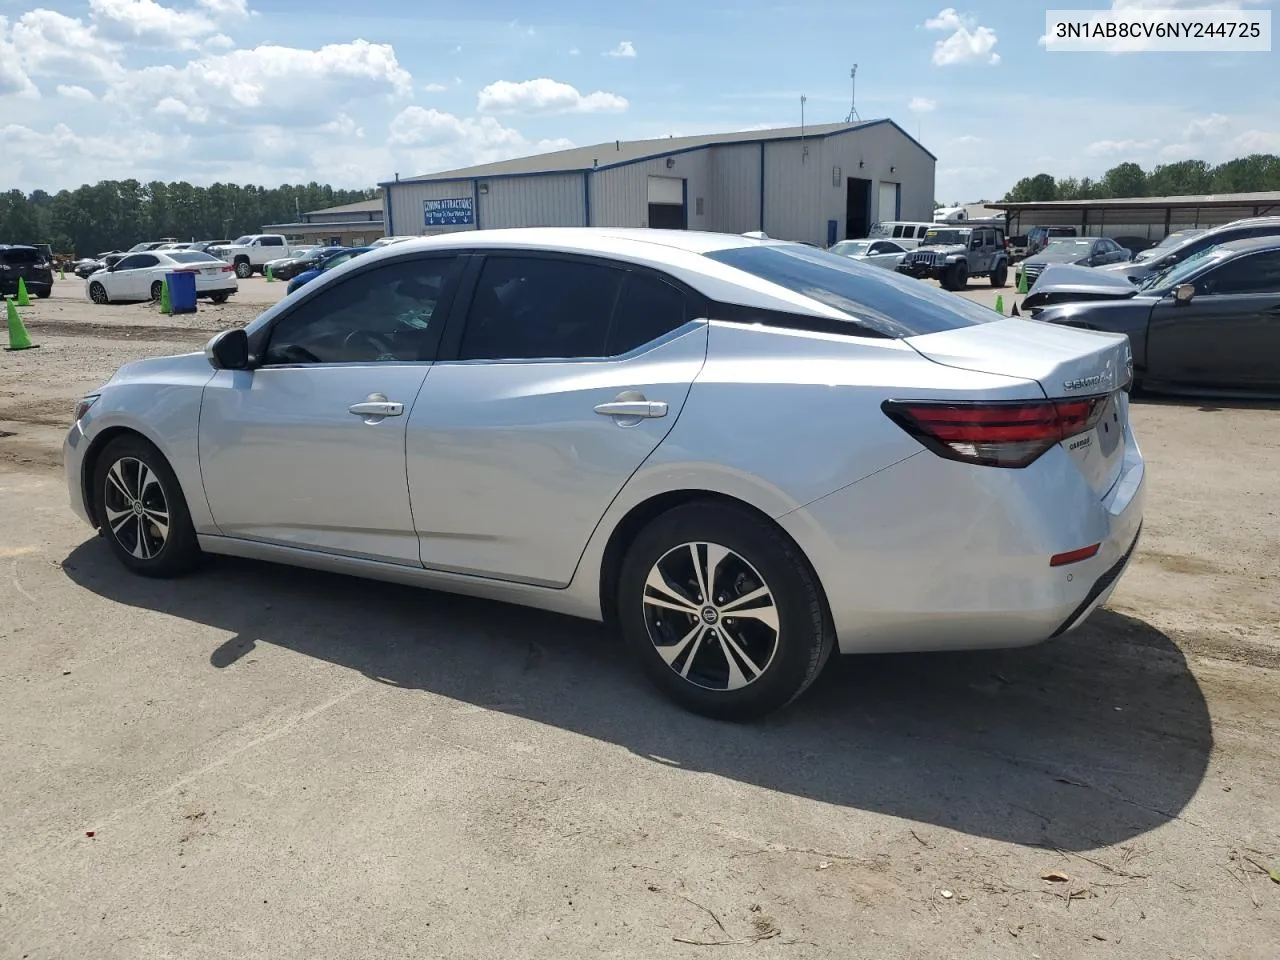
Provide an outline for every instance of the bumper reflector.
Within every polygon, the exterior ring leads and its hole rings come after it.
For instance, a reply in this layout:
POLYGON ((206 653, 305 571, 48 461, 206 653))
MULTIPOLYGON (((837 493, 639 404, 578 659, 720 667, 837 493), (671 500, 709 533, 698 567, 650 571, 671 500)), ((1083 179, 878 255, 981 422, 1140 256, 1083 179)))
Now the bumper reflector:
POLYGON ((1055 555, 1050 558, 1050 567, 1057 567, 1075 563, 1092 558, 1098 553, 1101 543, 1095 543, 1093 545, 1055 555))

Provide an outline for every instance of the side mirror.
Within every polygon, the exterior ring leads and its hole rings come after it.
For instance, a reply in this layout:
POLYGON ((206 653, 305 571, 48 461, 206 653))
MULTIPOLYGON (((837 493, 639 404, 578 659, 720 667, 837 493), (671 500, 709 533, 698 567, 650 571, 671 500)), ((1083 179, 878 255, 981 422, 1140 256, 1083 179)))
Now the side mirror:
POLYGON ((1189 304, 1195 295, 1196 289, 1194 283, 1184 283, 1175 288, 1175 300, 1180 305, 1189 304))
POLYGON ((206 344, 205 351, 206 358, 214 369, 242 370, 248 368, 249 360, 249 345, 246 331, 242 327, 218 333, 206 344))

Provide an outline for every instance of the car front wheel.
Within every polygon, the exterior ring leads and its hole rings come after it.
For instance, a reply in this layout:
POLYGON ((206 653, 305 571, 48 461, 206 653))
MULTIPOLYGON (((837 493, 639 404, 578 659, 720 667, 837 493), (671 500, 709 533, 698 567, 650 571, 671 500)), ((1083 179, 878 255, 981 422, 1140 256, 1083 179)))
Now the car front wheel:
POLYGON ((814 571, 796 546, 780 530, 745 510, 711 501, 680 506, 659 517, 636 538, 623 562, 618 591, 618 615, 624 638, 652 681, 671 699, 695 713, 721 719, 741 721, 759 718, 793 701, 815 680, 834 647, 834 632, 814 571))
POLYGON ((99 282, 95 282, 90 285, 89 292, 90 299, 96 304, 104 305, 110 302, 105 288, 103 284, 99 282))
POLYGON ((124 565, 135 572, 151 577, 172 577, 187 572, 199 561, 200 551, 192 522, 177 478, 161 453, 148 441, 138 435, 124 435, 109 442, 96 462, 93 480, 99 524, 113 552, 124 565))

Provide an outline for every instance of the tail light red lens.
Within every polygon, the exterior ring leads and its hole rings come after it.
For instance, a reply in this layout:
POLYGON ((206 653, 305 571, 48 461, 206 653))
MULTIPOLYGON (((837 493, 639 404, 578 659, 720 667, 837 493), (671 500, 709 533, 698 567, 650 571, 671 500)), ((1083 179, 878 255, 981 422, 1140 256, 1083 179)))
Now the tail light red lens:
POLYGON ((1024 468, 1061 441, 1092 429, 1104 410, 1107 398, 1099 396, 1066 400, 978 402, 924 401, 886 401, 881 407, 891 419, 935 453, 948 459, 981 465, 1011 468, 1024 468))
POLYGON ((221 267, 221 272, 226 273, 234 272, 234 267, 228 264, 221 267))

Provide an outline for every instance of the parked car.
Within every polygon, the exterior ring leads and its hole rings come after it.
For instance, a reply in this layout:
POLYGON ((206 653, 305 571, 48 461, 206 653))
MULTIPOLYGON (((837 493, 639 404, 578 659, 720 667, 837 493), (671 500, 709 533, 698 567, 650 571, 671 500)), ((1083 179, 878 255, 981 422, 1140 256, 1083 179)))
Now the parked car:
POLYGON ((53 282, 52 264, 39 249, 31 245, 0 244, 0 297, 18 294, 18 280, 22 280, 29 294, 46 299, 51 295, 53 282))
POLYGON ((175 238, 165 238, 160 240, 140 242, 127 250, 126 253, 148 252, 158 249, 168 243, 172 243, 177 242, 175 238))
POLYGON ((748 720, 794 700, 818 675, 829 653, 1014 647, 1070 632, 1108 597, 1132 556, 1142 519, 1144 464, 1128 423, 1127 338, 1019 320, 886 271, 796 243, 684 231, 529 228, 445 234, 362 254, 269 308, 247 327, 217 334, 202 353, 132 362, 79 404, 63 450, 72 505, 130 571, 164 577, 190 571, 203 553, 249 556, 508 601, 616 624, 654 682, 677 703, 710 716, 748 720))
POLYGON ((914 249, 924 237, 928 230, 934 227, 934 223, 899 221, 884 221, 873 224, 868 233, 867 239, 882 239, 891 240, 897 243, 905 249, 914 249))
POLYGON ((368 252, 374 248, 368 247, 342 248, 320 259, 313 265, 296 274, 290 281, 286 289, 286 294, 291 294, 320 275, 344 264, 355 257, 368 252))
POLYGON ((1055 238, 1038 253, 1022 261, 1017 268, 1018 281, 1025 275, 1028 286, 1033 284, 1049 264, 1075 264, 1090 267, 1129 261, 1129 252, 1111 239, 1104 237, 1084 237, 1080 238, 1055 238))
POLYGON ((1093 300, 1061 303, 1038 310, 1034 318, 1048 323, 1125 334, 1132 344, 1135 384, 1280 393, 1280 235, 1230 241, 1201 251, 1135 287, 1114 276, 1109 290, 1099 282, 1093 300))
POLYGON ((241 279, 248 278, 256 272, 264 272, 266 263, 289 255, 291 249, 284 235, 262 234, 241 236, 230 244, 210 247, 205 251, 233 265, 236 276, 241 279))
POLYGON ((1046 247, 1051 239, 1055 238, 1074 237, 1079 236, 1076 227, 1066 226, 1032 226, 1027 233, 1027 256, 1033 256, 1046 247))
POLYGON ((157 300, 161 297, 162 282, 169 271, 195 273, 197 297, 208 297, 215 304, 222 304, 239 288, 231 266, 208 254, 195 251, 151 251, 125 255, 114 264, 90 275, 86 282, 86 294, 96 304, 136 301, 157 300))
POLYGON ((343 251, 348 248, 342 247, 327 246, 307 248, 297 251, 289 257, 271 263, 273 275, 280 280, 290 280, 305 271, 313 269, 326 258, 343 251))
POLYGON ((1137 236, 1117 236, 1111 238, 1119 245, 1127 250, 1130 255, 1130 259, 1133 259, 1144 252, 1155 246, 1154 242, 1148 238, 1137 236))
POLYGON ((894 270, 901 261, 907 250, 894 240, 841 240, 830 248, 831 253, 842 256, 850 257, 871 265, 894 270))
POLYGON ((1167 247, 1164 251, 1140 261, 1133 261, 1103 267, 1098 269, 1119 273, 1135 283, 1162 273, 1171 267, 1213 246, 1235 240, 1258 236, 1280 235, 1280 216, 1241 219, 1216 228, 1193 234, 1167 247))
POLYGON ((1008 255, 1005 249, 1003 229, 997 227, 981 226, 932 226, 926 233, 916 250, 908 252, 897 266, 896 270, 919 279, 932 278, 947 290, 964 290, 972 277, 987 276, 993 287, 1002 287, 1007 283, 1008 255))
POLYGON ((1010 236, 1007 241, 1007 248, 1011 264, 1014 264, 1027 257, 1029 248, 1028 243, 1028 239, 1026 235, 1010 236))
POLYGON ((1140 262, 1159 256, 1163 252, 1207 231, 1207 228, 1189 228, 1171 232, 1157 243, 1137 252, 1134 259, 1140 262))
POLYGON ((376 249, 385 246, 402 242, 417 238, 410 236, 387 236, 376 239, 369 244, 370 247, 376 249))
POLYGON ((210 252, 211 247, 228 245, 230 241, 224 240, 208 240, 194 242, 190 245, 190 249, 200 252, 210 252))

